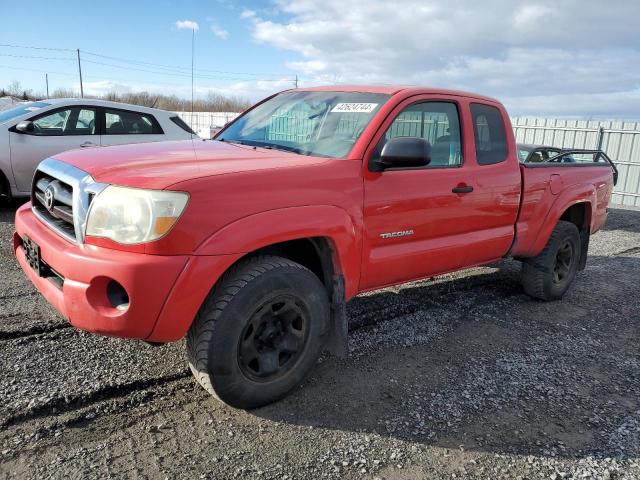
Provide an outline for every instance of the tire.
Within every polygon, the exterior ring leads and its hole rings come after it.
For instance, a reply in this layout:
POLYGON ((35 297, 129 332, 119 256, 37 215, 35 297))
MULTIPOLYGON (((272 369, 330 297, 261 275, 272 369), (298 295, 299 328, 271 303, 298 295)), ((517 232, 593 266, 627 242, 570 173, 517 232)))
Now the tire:
POLYGON ((531 297, 546 301, 551 301, 561 299, 575 279, 580 261, 581 243, 579 232, 575 224, 560 220, 556 226, 542 252, 537 256, 524 261, 522 269, 522 282, 525 292, 531 297))
POLYGON ((224 274, 206 299, 187 335, 187 355, 190 368, 197 381, 210 393, 223 402, 233 407, 247 409, 256 408, 273 402, 285 396, 303 381, 313 368, 322 350, 329 323, 330 309, 327 291, 316 275, 301 265, 287 259, 275 256, 259 256, 242 261, 224 274))

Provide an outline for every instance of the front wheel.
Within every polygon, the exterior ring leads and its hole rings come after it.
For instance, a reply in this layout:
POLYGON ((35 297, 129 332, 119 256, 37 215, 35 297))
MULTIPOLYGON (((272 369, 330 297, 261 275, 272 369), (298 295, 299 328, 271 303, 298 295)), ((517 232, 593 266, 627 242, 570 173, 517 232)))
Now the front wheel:
POLYGON ((529 296, 546 301, 561 299, 572 283, 577 273, 581 252, 581 242, 579 232, 575 224, 565 221, 559 221, 551 235, 544 249, 538 256, 524 261, 522 271, 522 283, 525 291, 529 296))
POLYGON ((314 366, 320 354, 329 322, 329 304, 327 292, 317 276, 303 266, 284 258, 273 256, 261 256, 248 259, 231 268, 218 282, 201 308, 187 336, 187 351, 190 368, 198 381, 206 390, 225 403, 238 408, 256 408, 280 399, 301 383, 314 366))

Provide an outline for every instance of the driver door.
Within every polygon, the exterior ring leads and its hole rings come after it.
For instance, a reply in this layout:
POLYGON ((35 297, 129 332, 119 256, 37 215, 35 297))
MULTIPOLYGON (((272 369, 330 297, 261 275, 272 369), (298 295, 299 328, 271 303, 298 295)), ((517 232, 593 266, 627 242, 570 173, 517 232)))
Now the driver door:
POLYGON ((30 192, 33 174, 40 162, 44 159, 70 149, 100 145, 100 137, 97 133, 96 122, 97 116, 95 107, 83 106, 75 106, 71 107, 65 107, 39 115, 29 119, 33 124, 33 130, 26 132, 21 132, 12 127, 9 132, 11 163, 17 189, 21 194, 30 192))
POLYGON ((389 169, 381 173, 369 171, 365 172, 364 195, 364 215, 365 231, 361 285, 361 291, 450 271, 460 267, 473 227, 469 217, 475 210, 474 204, 479 194, 473 191, 475 180, 473 169, 469 161, 462 161, 472 155, 463 151, 460 105, 449 100, 441 101, 436 98, 426 98, 421 101, 408 102, 379 139, 370 159, 379 156, 386 141, 394 137, 416 137, 425 139, 431 146, 432 159, 426 167, 389 169))

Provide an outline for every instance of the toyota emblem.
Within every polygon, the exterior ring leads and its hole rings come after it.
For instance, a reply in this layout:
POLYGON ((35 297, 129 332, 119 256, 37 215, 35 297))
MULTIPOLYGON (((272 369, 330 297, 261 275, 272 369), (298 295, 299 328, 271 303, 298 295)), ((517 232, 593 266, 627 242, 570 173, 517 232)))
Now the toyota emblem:
POLYGON ((52 186, 48 186, 45 190, 44 193, 45 207, 49 210, 53 209, 54 195, 54 189, 52 186))

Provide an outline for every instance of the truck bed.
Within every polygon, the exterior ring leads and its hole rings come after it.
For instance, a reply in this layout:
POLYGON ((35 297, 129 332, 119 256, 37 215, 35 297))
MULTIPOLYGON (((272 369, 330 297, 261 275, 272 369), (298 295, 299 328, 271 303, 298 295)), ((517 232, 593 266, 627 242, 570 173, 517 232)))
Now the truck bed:
POLYGON ((593 163, 552 163, 520 164, 522 182, 521 206, 516 225, 516 238, 510 254, 514 256, 529 257, 537 255, 543 248, 553 228, 567 207, 588 198, 585 213, 590 221, 590 234, 597 232, 606 220, 608 203, 614 186, 615 168, 610 162, 593 163))

